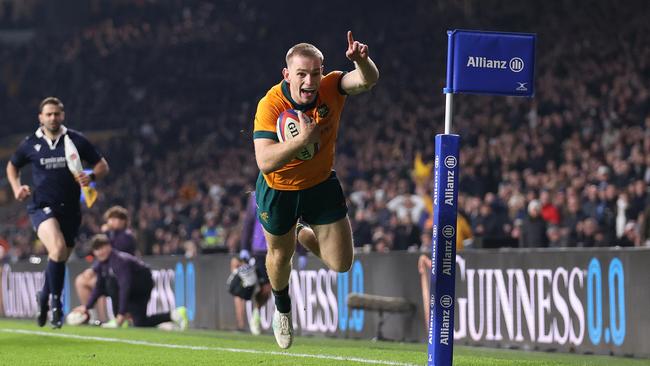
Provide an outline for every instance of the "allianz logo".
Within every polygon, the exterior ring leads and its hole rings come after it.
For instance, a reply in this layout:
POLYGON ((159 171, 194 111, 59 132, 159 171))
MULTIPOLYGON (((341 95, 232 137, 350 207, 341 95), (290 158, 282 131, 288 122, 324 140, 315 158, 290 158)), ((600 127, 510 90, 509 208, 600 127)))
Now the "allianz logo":
POLYGON ((502 69, 504 70, 509 69, 513 72, 517 73, 522 71, 524 68, 524 62, 521 58, 517 57, 512 57, 509 61, 503 60, 495 60, 489 59, 485 57, 473 56, 468 56, 468 58, 466 66, 469 67, 479 68, 498 69, 502 69))

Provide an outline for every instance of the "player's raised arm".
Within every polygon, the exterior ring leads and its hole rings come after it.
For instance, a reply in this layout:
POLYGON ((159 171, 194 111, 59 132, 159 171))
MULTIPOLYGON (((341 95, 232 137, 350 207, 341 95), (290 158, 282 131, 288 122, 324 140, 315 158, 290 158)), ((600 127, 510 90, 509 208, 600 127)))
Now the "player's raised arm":
POLYGON ((370 59, 369 54, 368 46, 353 39, 352 31, 348 31, 347 35, 348 43, 348 47, 346 51, 346 57, 354 62, 355 70, 344 75, 341 81, 341 87, 347 94, 352 95, 358 94, 370 90, 376 83, 379 77, 379 72, 377 67, 374 62, 370 59))

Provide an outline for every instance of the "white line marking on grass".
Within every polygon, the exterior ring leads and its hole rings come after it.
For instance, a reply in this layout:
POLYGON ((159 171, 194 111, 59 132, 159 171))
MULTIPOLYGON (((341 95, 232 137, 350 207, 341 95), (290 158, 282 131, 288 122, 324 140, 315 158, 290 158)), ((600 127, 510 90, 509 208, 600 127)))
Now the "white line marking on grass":
POLYGON ((0 329, 2 332, 36 335, 96 341, 120 343, 156 347, 176 349, 184 349, 202 351, 214 351, 255 354, 282 356, 300 358, 309 358, 330 360, 358 362, 358 363, 401 366, 416 366, 413 364, 391 361, 367 359, 352 357, 335 356, 331 355, 315 354, 288 353, 276 351, 264 351, 245 349, 218 347, 196 346, 173 344, 160 343, 114 338, 90 336, 85 336, 70 334, 54 333, 39 331, 33 331, 17 329, 0 329))

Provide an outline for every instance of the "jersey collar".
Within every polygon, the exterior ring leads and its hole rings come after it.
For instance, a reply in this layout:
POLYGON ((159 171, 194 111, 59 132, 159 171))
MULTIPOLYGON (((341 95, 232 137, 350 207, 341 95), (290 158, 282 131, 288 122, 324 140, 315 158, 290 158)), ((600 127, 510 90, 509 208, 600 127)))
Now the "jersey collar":
POLYGON ((283 80, 281 86, 282 92, 285 97, 291 103, 293 108, 300 111, 304 112, 313 108, 316 106, 318 99, 318 95, 317 93, 316 97, 313 102, 306 104, 303 105, 299 104, 292 99, 289 88, 289 85, 286 80, 283 80))
POLYGON ((61 137, 65 135, 67 132, 67 128, 63 125, 61 125, 61 128, 60 132, 54 141, 52 141, 48 138, 47 137, 42 130, 40 126, 35 132, 35 136, 38 138, 44 139, 47 143, 51 150, 54 150, 59 142, 61 137))

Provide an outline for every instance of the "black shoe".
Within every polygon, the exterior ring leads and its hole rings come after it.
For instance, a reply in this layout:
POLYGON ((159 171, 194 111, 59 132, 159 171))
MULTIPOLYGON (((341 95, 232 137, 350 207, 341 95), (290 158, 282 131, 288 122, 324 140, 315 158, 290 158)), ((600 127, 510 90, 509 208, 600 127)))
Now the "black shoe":
POLYGON ((63 313, 62 309, 59 307, 57 308, 53 308, 52 311, 52 317, 51 324, 53 329, 58 329, 62 327, 63 321, 63 313))
POLYGON ((37 324, 39 327, 43 327, 46 323, 47 319, 47 315, 49 310, 49 306, 48 305, 47 300, 43 302, 41 299, 41 291, 38 291, 36 295, 37 309, 38 307, 37 314, 37 324))

